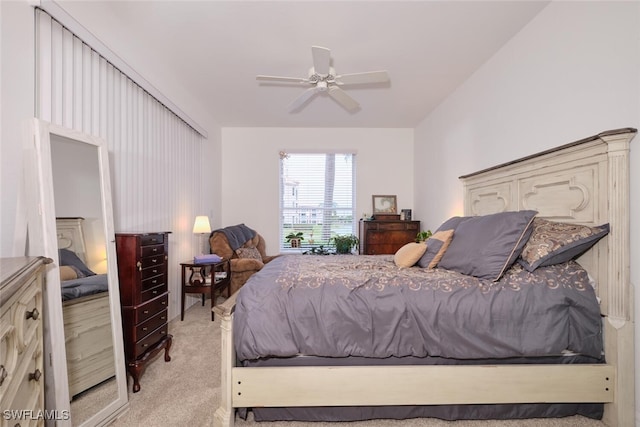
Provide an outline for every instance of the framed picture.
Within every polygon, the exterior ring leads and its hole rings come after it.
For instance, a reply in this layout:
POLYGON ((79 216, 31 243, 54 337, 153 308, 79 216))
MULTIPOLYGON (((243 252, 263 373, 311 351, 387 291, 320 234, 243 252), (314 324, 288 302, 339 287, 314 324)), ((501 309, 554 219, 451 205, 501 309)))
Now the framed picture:
POLYGON ((372 195, 373 209, 373 214, 397 214, 397 201, 395 195, 372 195))

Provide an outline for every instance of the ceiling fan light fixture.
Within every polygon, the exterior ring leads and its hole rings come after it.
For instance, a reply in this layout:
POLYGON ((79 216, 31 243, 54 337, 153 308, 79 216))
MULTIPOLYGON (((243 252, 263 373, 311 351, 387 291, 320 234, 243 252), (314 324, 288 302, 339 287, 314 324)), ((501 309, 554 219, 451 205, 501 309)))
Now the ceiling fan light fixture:
POLYGON ((290 111, 301 109, 313 96, 319 92, 328 92, 331 97, 339 104, 348 111, 353 112, 359 109, 359 104, 338 86, 357 84, 366 84, 385 83, 389 81, 389 77, 386 70, 338 75, 330 64, 330 49, 317 46, 312 46, 313 67, 310 68, 307 78, 299 78, 259 75, 256 78, 261 81, 272 81, 284 83, 291 82, 307 84, 313 86, 304 92, 288 106, 290 111))

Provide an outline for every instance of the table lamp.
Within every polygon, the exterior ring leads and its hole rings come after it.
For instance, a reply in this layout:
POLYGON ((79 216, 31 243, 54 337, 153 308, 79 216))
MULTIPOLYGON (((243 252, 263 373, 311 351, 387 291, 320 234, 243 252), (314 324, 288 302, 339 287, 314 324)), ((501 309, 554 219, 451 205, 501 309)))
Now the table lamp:
POLYGON ((203 247, 202 239, 204 234, 208 234, 211 233, 211 229, 209 221, 208 216, 196 216, 193 228, 193 234, 199 234, 199 248, 200 254, 204 254, 203 247))

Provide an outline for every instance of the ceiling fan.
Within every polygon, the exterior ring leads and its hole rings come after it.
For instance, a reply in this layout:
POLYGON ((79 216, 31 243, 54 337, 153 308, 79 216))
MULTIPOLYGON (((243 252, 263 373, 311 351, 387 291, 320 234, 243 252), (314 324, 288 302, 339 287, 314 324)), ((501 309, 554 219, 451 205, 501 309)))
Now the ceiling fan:
POLYGON ((312 98, 319 93, 326 93, 347 110, 351 112, 355 111, 359 108, 359 104, 339 86, 345 85, 379 83, 389 82, 389 77, 387 71, 375 71, 337 75, 335 71, 330 65, 330 49, 317 46, 312 46, 313 67, 310 67, 308 78, 283 77, 277 76, 259 75, 255 78, 260 81, 264 81, 305 84, 312 86, 305 91, 289 105, 289 111, 295 111, 302 107, 312 98))

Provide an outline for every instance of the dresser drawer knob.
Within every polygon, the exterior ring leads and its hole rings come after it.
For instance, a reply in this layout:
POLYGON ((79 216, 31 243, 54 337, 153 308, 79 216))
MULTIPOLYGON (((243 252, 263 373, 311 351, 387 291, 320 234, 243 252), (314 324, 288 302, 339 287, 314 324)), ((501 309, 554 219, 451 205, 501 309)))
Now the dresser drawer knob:
POLYGON ((8 375, 7 369, 3 366, 5 365, 0 365, 0 387, 8 375))
POLYGON ((139 260, 136 264, 140 272, 142 269, 142 264, 139 260))
POLYGON ((160 331, 160 334, 163 335, 167 333, 167 332, 163 330, 164 331, 160 331))
POLYGON ((162 305, 166 305, 166 301, 162 301, 161 303, 162 305))
POLYGON ((148 314, 149 312, 149 310, 145 310, 144 309, 143 314, 148 314))
POLYGON ((33 380, 37 382, 38 382, 42 375, 40 370, 38 369, 37 369, 32 373, 30 373, 28 378, 30 382, 31 381, 33 380))
POLYGON ((165 316, 161 316, 161 320, 166 320, 166 317, 165 316))
POLYGON ((155 269, 151 271, 153 271, 153 273, 157 273, 159 271, 155 269))
POLYGON ((26 312, 26 319, 30 319, 37 320, 39 317, 39 311, 36 309, 38 308, 35 308, 31 311, 26 312))
POLYGON ((158 249, 157 248, 153 248, 152 250, 153 252, 157 252, 158 249))
POLYGON ((158 293, 158 291, 157 290, 153 290, 152 292, 154 295, 158 293))
POLYGON ((142 331, 146 331, 149 329, 147 327, 143 327, 142 330, 142 331))
POLYGON ((155 279, 151 281, 153 282, 151 283, 156 284, 157 282, 157 280, 155 279))
POLYGON ((145 343, 141 346, 144 347, 148 347, 148 345, 149 344, 145 343))

